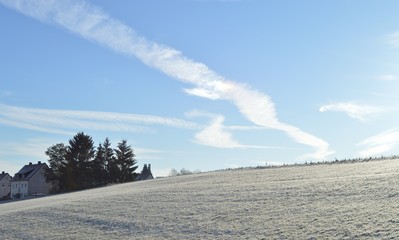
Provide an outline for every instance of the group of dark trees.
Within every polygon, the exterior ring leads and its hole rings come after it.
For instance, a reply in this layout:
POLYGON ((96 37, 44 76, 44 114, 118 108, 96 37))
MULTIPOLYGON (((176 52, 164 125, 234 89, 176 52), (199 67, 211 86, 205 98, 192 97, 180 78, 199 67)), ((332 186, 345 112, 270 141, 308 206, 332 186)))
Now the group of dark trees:
POLYGON ((45 153, 49 158, 48 160, 50 168, 46 172, 46 178, 54 184, 53 192, 66 192, 91 188, 113 183, 120 183, 133 181, 136 176, 135 170, 137 169, 134 151, 126 140, 122 140, 115 149, 111 148, 111 144, 108 138, 105 139, 104 143, 100 143, 96 149, 91 136, 85 134, 81 132, 76 134, 73 138, 69 140, 69 145, 59 143, 49 147, 45 153))

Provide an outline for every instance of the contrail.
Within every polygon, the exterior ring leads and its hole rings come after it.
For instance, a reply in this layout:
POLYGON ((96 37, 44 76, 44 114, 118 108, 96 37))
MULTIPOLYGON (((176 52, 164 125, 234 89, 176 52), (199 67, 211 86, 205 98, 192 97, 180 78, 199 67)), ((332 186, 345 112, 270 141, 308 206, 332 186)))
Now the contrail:
POLYGON ((322 159, 331 154, 328 143, 317 137, 303 131, 296 127, 283 123, 278 120, 274 104, 269 96, 253 89, 246 85, 231 81, 218 74, 203 64, 186 57, 179 51, 170 47, 150 41, 137 33, 130 27, 111 17, 99 8, 84 0, 0 0, 3 5, 46 23, 54 24, 65 28, 72 32, 80 35, 84 38, 108 47, 121 54, 134 56, 147 65, 159 70, 173 78, 194 85, 194 89, 186 89, 187 94, 208 98, 214 100, 218 99, 231 101, 247 119, 260 126, 283 131, 296 142, 315 148, 315 152, 303 157, 322 159))
POLYGON ((6 105, 0 103, 0 123, 6 124, 11 126, 45 132, 60 134, 73 135, 72 129, 88 129, 106 131, 142 132, 153 131, 145 125, 159 125, 177 128, 188 129, 198 129, 202 128, 195 123, 175 118, 170 118, 148 115, 144 115, 110 112, 86 111, 54 110, 34 108, 24 108, 6 105))

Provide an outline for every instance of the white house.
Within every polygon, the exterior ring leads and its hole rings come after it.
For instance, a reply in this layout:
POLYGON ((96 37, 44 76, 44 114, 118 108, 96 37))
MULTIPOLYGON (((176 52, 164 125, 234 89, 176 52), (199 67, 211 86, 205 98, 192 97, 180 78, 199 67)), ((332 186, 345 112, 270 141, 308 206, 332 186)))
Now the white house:
POLYGON ((46 181, 45 174, 45 170, 48 169, 47 164, 39 162, 36 164, 32 164, 31 162, 23 167, 20 171, 15 174, 11 181, 11 198, 15 199, 16 198, 24 198, 28 196, 35 195, 44 195, 49 194, 49 189, 50 191, 51 184, 46 181))
POLYGON ((10 194, 11 186, 10 187, 11 176, 3 171, 0 175, 0 199, 9 195, 10 194))

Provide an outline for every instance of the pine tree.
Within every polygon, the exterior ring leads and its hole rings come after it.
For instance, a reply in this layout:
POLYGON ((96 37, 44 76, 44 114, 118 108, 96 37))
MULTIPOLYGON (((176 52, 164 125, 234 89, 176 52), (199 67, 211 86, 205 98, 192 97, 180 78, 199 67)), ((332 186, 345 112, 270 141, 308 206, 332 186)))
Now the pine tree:
POLYGON ((127 140, 123 140, 119 143, 118 144, 117 149, 115 149, 116 157, 116 161, 118 168, 120 174, 118 178, 118 182, 126 182, 133 181, 135 176, 134 172, 137 168, 137 166, 133 166, 137 163, 134 152, 130 145, 127 145, 127 140))
POLYGON ((118 166, 116 162, 116 159, 114 155, 114 151, 111 147, 111 144, 108 138, 106 138, 103 144, 104 156, 105 161, 107 165, 106 166, 107 173, 107 177, 106 179, 107 183, 117 183, 118 181, 118 177, 120 173, 118 166))
POLYGON ((96 155, 92 165, 93 176, 96 183, 96 185, 104 185, 108 183, 113 183, 117 182, 116 179, 119 173, 118 169, 114 155, 114 151, 111 147, 111 144, 108 138, 106 138, 103 144, 100 143, 96 151, 96 155))
POLYGON ((106 161, 104 148, 101 142, 97 148, 94 160, 92 162, 91 167, 92 175, 95 187, 96 186, 105 185, 107 182, 107 174, 108 176, 107 169, 107 163, 106 161))
POLYGON ((111 169, 115 169, 116 164, 115 162, 114 149, 111 148, 111 143, 108 138, 105 138, 105 140, 103 144, 104 152, 104 159, 106 163, 107 166, 106 167, 107 174, 106 179, 105 178, 106 183, 110 183, 115 182, 113 179, 113 172, 115 172, 115 171, 111 169))
POLYGON ((67 172, 67 190, 74 190, 85 189, 93 186, 93 180, 91 168, 93 158, 95 157, 94 143, 92 139, 89 135, 86 135, 82 132, 75 134, 74 138, 69 141, 69 145, 66 150, 67 172))

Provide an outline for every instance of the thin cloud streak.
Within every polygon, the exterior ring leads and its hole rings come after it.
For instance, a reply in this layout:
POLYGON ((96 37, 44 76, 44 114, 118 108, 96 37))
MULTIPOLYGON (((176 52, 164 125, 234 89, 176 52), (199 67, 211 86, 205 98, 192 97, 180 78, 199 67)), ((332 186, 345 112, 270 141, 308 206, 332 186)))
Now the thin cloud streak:
POLYGON ((366 105, 363 105, 350 102, 345 102, 341 103, 338 103, 321 106, 319 109, 320 112, 342 112, 346 114, 350 117, 361 121, 365 121, 371 118, 384 111, 386 110, 381 107, 378 107, 366 105))
POLYGON ((100 9, 84 1, 52 1, 0 0, 4 5, 42 21, 62 26, 74 33, 78 34, 87 39, 108 47, 119 53, 130 56, 134 56, 150 67, 156 68, 171 77, 196 86, 192 89, 184 90, 189 94, 214 100, 227 100, 233 102, 239 110, 247 119, 260 126, 281 130, 296 142, 315 148, 315 153, 304 156, 322 159, 331 154, 328 143, 293 126, 283 123, 278 120, 274 105, 270 97, 247 86, 228 80, 214 72, 205 65, 183 56, 178 50, 150 41, 139 35, 131 28, 117 20, 113 19, 100 9))
POLYGON ((49 139, 33 138, 22 142, 1 142, 0 147, 0 156, 9 156, 16 155, 22 157, 27 157, 40 160, 46 157, 45 152, 47 148, 53 144, 53 140, 49 139))
POLYGON ((168 118, 156 116, 109 112, 87 111, 55 110, 32 108, 24 108, 0 104, 0 123, 11 126, 38 131, 59 134, 70 135, 74 132, 67 129, 79 129, 102 131, 133 132, 153 132, 153 130, 145 125, 160 125, 177 128, 190 129, 196 129, 200 128, 197 124, 187 121, 175 118, 168 118))
POLYGON ((134 148, 134 151, 137 156, 139 156, 138 160, 155 160, 162 159, 161 156, 161 155, 165 153, 165 151, 155 149, 143 148, 134 148))
POLYGON ((382 75, 376 76, 376 80, 383 81, 397 81, 399 78, 397 75, 389 74, 384 74, 386 75, 382 75))
POLYGON ((390 34, 388 34, 385 38, 387 43, 391 45, 391 46, 395 48, 399 48, 399 31, 395 31, 397 32, 394 32, 390 34))
POLYGON ((387 98, 391 99, 395 99, 395 100, 399 98, 399 96, 395 94, 389 94, 378 92, 371 92, 372 95, 379 97, 387 98))
POLYGON ((399 144, 399 128, 395 128, 383 132, 374 136, 368 138, 362 141, 357 144, 358 147, 364 147, 366 148, 362 150, 357 153, 361 156, 359 157, 365 157, 379 155, 386 153, 387 153, 399 144))
POLYGON ((0 96, 9 97, 13 96, 14 94, 12 92, 6 91, 0 91, 0 96))
POLYGON ((10 174, 12 176, 19 171, 21 167, 20 164, 16 163, 10 163, 9 161, 0 158, 0 164, 1 168, 0 170, 10 174))
POLYGON ((45 154, 46 149, 54 143, 54 139, 40 138, 33 138, 20 141, 6 141, 0 142, 0 166, 0 170, 7 171, 12 175, 18 171, 22 166, 28 162, 42 161, 47 158, 45 154), (17 162, 10 162, 10 159, 16 158, 15 157, 19 158, 17 162))
POLYGON ((16 119, 9 119, 1 118, 0 116, 0 124, 6 125, 23 129, 25 129, 42 132, 57 134, 68 135, 72 135, 75 133, 51 128, 45 127, 37 126, 33 124, 22 122, 20 120, 16 119))

